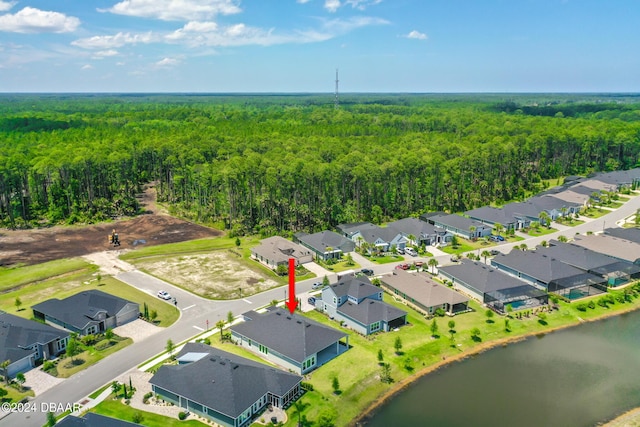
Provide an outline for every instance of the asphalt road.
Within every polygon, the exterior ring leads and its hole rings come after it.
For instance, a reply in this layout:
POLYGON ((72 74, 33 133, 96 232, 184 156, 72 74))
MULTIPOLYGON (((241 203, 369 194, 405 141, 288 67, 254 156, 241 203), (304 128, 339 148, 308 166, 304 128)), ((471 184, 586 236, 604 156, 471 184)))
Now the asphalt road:
MULTIPOLYGON (((280 300, 285 298, 286 286, 274 289, 245 298, 226 301, 211 301, 192 294, 139 271, 123 272, 116 276, 120 280, 154 295, 160 290, 166 290, 176 298, 181 315, 178 321, 161 332, 135 343, 79 373, 33 399, 30 403, 35 404, 36 412, 26 413, 13 413, 0 420, 0 427, 41 427, 46 421, 46 411, 40 410, 49 405, 72 404, 79 401, 98 388, 164 350, 168 339, 178 344, 205 330, 208 321, 209 328, 213 328, 218 320, 226 320, 229 311, 237 315, 249 310, 263 306, 275 299, 280 300)), ((595 232, 614 226, 617 221, 633 215, 640 206, 640 196, 636 196, 616 210, 602 217, 571 228, 570 230, 557 232, 540 237, 531 238, 517 243, 509 243, 491 247, 507 254, 515 245, 525 242, 530 249, 545 240, 557 239, 560 235, 570 236, 577 233, 595 232)), ((375 275, 392 272, 397 262, 373 267, 375 275)), ((317 279, 311 279, 296 284, 296 293, 307 292, 317 279)), ((449 255, 438 260, 443 264, 449 263, 449 255)), ((335 275, 328 275, 331 282, 335 281, 335 275)))

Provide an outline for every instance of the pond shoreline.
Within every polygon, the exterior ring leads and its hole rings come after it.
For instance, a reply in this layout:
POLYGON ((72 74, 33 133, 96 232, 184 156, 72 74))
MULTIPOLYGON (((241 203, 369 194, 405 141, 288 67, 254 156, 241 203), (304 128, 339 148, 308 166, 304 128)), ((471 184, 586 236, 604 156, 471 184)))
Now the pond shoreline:
MULTIPOLYGON (((452 357, 448 357, 438 362, 423 369, 415 374, 408 377, 400 381, 382 395, 377 398, 358 416, 351 421, 347 426, 354 427, 360 427, 375 415, 380 408, 409 386, 422 377, 432 373, 450 364, 461 361, 497 347, 522 341, 533 336, 544 335, 557 331, 577 326, 584 323, 600 321, 612 317, 635 311, 640 309, 640 303, 632 306, 617 310, 589 319, 580 319, 575 322, 564 325, 551 328, 542 332, 532 332, 512 337, 498 339, 481 343, 477 346, 467 351, 462 352, 452 357)), ((622 418, 632 416, 640 421, 640 408, 636 408, 625 413, 612 420, 602 422, 602 425, 606 425, 622 418)), ((615 424, 611 424, 611 427, 618 426, 615 424)))

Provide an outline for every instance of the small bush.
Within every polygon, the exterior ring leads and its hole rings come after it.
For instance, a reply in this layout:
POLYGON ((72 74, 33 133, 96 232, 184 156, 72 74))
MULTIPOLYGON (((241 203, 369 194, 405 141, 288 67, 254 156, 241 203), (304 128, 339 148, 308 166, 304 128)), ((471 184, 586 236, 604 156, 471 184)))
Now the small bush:
POLYGON ((314 391, 314 386, 310 383, 306 382, 302 382, 301 385, 302 388, 307 391, 314 391))
POLYGON ((185 420, 187 418, 187 414, 183 411, 181 411, 180 413, 179 411, 178 418, 181 420, 185 420))
POLYGON ((595 304, 593 300, 592 300, 588 302, 587 305, 590 309, 595 309, 596 304, 595 304))
POLYGON ((583 303, 581 303, 576 306, 577 310, 581 311, 583 312, 587 310, 587 304, 583 303))

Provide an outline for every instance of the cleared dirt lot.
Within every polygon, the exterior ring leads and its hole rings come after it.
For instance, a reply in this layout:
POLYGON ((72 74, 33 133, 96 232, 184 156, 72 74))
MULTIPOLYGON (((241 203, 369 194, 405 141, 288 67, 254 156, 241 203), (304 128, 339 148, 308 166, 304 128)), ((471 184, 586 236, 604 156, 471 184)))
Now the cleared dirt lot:
POLYGON ((209 253, 147 259, 134 262, 136 266, 160 278, 207 298, 218 299, 233 299, 255 294, 282 285, 273 278, 269 278, 267 274, 251 268, 247 264, 255 261, 245 261, 227 250, 220 250, 209 253))
POLYGON ((130 219, 97 225, 82 226, 54 227, 45 229, 27 230, 0 230, 0 266, 9 266, 15 264, 22 264, 29 265, 57 259, 79 256, 95 252, 113 249, 108 243, 108 236, 113 229, 117 230, 122 245, 116 249, 125 249, 132 248, 142 245, 156 245, 222 235, 220 231, 201 226, 166 215, 151 213, 130 219))

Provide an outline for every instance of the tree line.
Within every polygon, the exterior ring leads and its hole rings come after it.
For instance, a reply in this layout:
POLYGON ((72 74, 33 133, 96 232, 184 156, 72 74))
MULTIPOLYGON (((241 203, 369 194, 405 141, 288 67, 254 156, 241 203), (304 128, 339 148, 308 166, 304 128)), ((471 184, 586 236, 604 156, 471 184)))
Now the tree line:
POLYGON ((454 97, 352 95, 338 110, 321 96, 160 96, 156 97, 100 96, 5 96, 0 99, 0 226, 23 227, 53 223, 93 222, 116 216, 134 214, 139 210, 136 197, 145 183, 157 181, 158 197, 178 213, 199 221, 221 223, 235 234, 252 233, 270 234, 303 230, 312 232, 344 222, 367 220, 378 223, 431 210, 461 211, 484 205, 523 198, 528 192, 543 190, 543 179, 636 167, 640 150, 640 105, 627 100, 617 109, 611 102, 599 103, 591 101, 553 104, 554 114, 523 114, 524 98, 512 106, 509 100, 458 95, 454 97))

